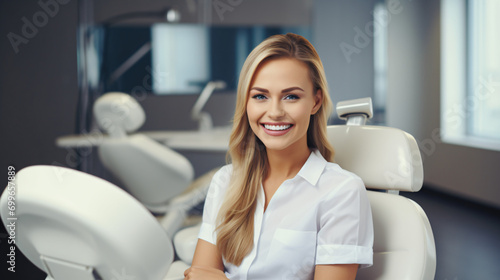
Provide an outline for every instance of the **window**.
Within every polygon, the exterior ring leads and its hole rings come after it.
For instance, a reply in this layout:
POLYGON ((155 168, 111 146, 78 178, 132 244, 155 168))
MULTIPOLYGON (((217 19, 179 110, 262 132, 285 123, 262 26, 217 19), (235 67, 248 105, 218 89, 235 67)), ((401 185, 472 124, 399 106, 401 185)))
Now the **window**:
POLYGON ((500 27, 500 18, 498 15, 500 11, 500 1, 496 0, 485 0, 479 1, 469 1, 468 23, 469 37, 469 74, 468 100, 475 102, 476 112, 470 116, 467 130, 468 134, 482 137, 500 140, 500 38, 498 34, 500 27))
POLYGON ((500 150, 500 51, 500 39, 497 33, 500 26, 500 17, 496 16, 500 13, 500 1, 494 0, 469 1, 463 0, 442 0, 441 71, 441 135, 444 142, 497 150, 500 150))

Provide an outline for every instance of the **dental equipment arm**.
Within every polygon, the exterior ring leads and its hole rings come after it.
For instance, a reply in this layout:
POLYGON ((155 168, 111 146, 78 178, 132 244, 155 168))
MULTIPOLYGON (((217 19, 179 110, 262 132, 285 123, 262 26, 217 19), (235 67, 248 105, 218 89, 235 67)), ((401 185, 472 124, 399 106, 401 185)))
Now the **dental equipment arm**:
POLYGON ((224 89, 226 87, 226 83, 223 81, 209 81, 203 90, 195 103, 191 112, 191 116, 193 120, 199 121, 199 130, 204 131, 208 131, 212 129, 213 125, 211 117, 207 112, 201 112, 204 106, 210 97, 214 90, 220 89, 224 89))

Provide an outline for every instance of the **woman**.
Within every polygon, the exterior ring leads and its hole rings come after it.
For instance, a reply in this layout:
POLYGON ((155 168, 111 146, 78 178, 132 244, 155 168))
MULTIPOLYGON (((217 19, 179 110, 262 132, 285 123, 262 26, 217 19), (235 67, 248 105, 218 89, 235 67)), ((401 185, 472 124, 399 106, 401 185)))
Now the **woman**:
POLYGON ((368 266, 372 264, 373 229, 370 208, 364 185, 360 178, 331 162, 334 152, 326 137, 327 120, 332 108, 322 64, 313 46, 303 37, 293 34, 271 36, 252 51, 245 62, 240 75, 236 108, 229 148, 229 155, 232 163, 220 169, 214 177, 206 200, 202 224, 192 266, 184 272, 186 279, 354 279, 359 266, 368 266))

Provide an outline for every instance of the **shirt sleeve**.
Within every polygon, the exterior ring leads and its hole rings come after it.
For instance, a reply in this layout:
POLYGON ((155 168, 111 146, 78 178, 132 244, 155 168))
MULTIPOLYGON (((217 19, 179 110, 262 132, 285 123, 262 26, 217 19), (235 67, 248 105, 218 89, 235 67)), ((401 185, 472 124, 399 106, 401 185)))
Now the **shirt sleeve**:
POLYGON ((322 202, 319 209, 320 228, 318 232, 317 241, 316 264, 344 264, 355 263, 360 264, 360 267, 370 267, 373 263, 373 225, 371 209, 364 184, 359 177, 353 175, 353 177, 348 178, 333 190, 322 202))
POLYGON ((202 222, 198 238, 202 239, 215 245, 216 244, 217 236, 215 231, 216 227, 217 220, 217 216, 226 192, 227 188, 229 184, 229 180, 231 173, 231 165, 222 167, 219 171, 217 171, 214 175, 210 184, 204 206, 202 222))

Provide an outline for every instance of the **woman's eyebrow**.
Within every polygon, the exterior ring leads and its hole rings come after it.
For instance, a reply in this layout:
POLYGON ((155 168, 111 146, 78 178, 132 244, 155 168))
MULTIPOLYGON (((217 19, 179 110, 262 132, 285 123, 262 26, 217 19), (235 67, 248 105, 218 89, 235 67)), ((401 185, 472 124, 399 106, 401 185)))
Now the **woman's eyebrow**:
POLYGON ((296 86, 297 87, 293 87, 287 88, 283 90, 282 89, 282 93, 286 93, 296 90, 305 91, 301 88, 296 86))
POLYGON ((253 87, 249 90, 254 90, 267 93, 270 92, 266 89, 257 87, 253 87))
MULTIPOLYGON (((296 87, 292 87, 284 89, 281 92, 283 93, 287 93, 296 90, 305 91, 302 88, 295 86, 296 87)), ((249 90, 255 90, 261 92, 267 93, 270 92, 266 89, 258 87, 253 87, 249 90)))

